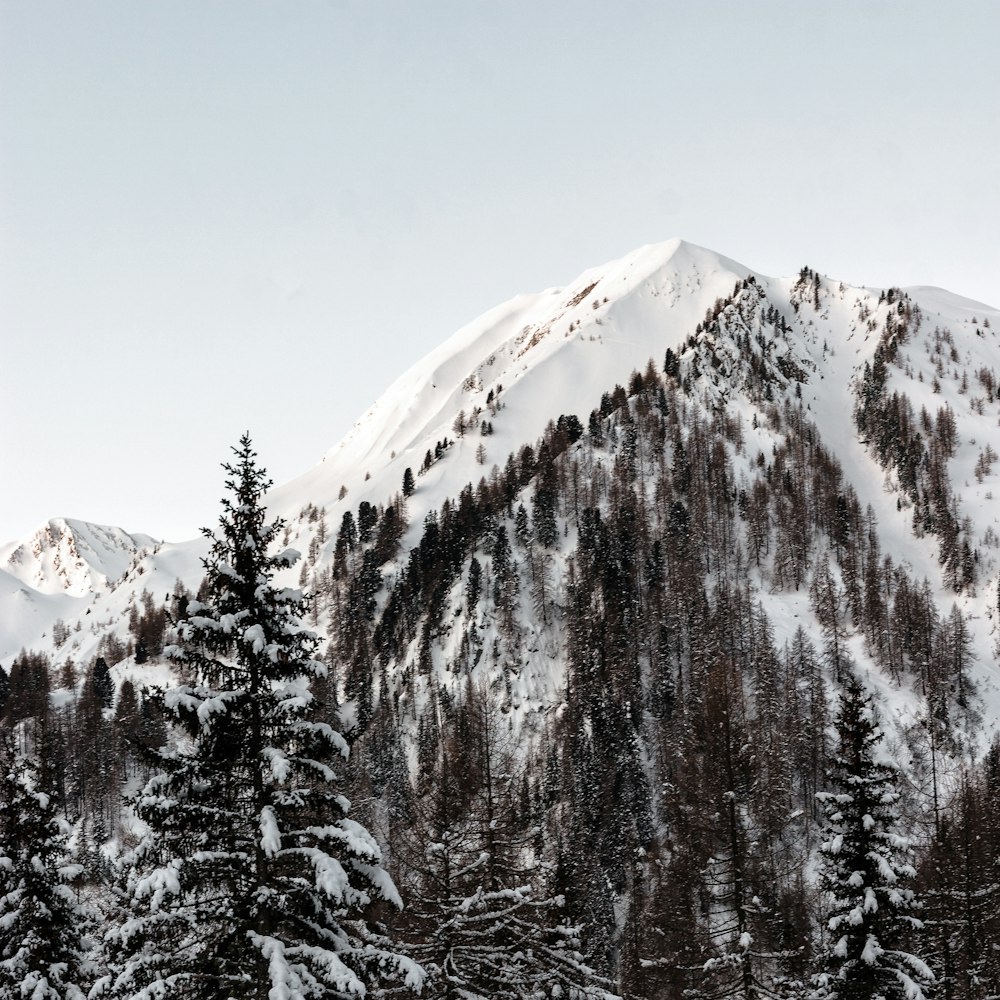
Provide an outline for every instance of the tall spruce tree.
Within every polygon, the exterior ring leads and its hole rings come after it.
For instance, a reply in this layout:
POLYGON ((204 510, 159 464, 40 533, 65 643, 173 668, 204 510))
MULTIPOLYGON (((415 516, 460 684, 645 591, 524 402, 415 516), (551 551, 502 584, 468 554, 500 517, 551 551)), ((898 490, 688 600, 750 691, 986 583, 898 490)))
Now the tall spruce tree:
POLYGON ((0 996, 36 1000, 83 1000, 89 985, 84 936, 89 923, 86 911, 67 882, 79 870, 67 852, 68 825, 56 815, 52 796, 40 787, 37 770, 31 760, 15 752, 10 731, 4 731, 0 775, 0 996))
POLYGON ((818 793, 826 816, 822 849, 821 885, 827 897, 826 944, 821 970, 815 978, 816 998, 848 1000, 921 1000, 933 975, 924 961, 906 949, 906 941, 923 925, 913 914, 916 907, 915 893, 907 885, 917 874, 908 860, 912 852, 908 839, 899 832, 898 773, 879 754, 882 737, 872 700, 853 671, 846 671, 835 723, 839 744, 827 774, 832 791, 818 793))
POLYGON ((179 642, 166 651, 185 681, 159 697, 162 710, 187 736, 156 752, 160 770, 132 803, 147 832, 127 860, 126 895, 129 917, 109 934, 113 970, 99 988, 113 996, 264 1000, 301 1000, 363 994, 384 978, 418 988, 423 977, 418 965, 400 956, 364 922, 370 904, 379 899, 402 906, 396 888, 380 863, 380 848, 362 824, 350 819, 333 758, 348 756, 346 740, 327 723, 317 722, 311 682, 325 674, 326 666, 314 658, 317 640, 299 621, 307 602, 300 591, 277 585, 274 574, 296 562, 297 552, 268 553, 283 527, 282 520, 267 523, 263 495, 270 484, 245 434, 229 465, 218 533, 204 532, 212 543, 206 565, 207 598, 187 603, 187 617, 177 624, 179 642))

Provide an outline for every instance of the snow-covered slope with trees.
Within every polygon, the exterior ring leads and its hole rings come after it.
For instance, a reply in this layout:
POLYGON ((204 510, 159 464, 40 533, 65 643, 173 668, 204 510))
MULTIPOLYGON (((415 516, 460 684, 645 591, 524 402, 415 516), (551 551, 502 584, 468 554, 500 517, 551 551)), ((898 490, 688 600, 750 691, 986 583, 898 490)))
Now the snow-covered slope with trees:
MULTIPOLYGON (((404 548, 416 543, 425 516, 539 437, 561 413, 585 417, 612 388, 653 362, 660 368, 665 350, 705 352, 712 335, 695 331, 744 278, 752 277, 763 302, 788 325, 788 336, 773 338, 767 350, 779 365, 786 356, 803 371, 797 393, 865 508, 872 507, 886 549, 934 587, 940 602, 957 601, 970 618, 983 697, 990 699, 989 723, 1000 715, 992 669, 1000 496, 994 497, 990 441, 996 422, 999 311, 935 288, 907 290, 907 309, 917 308, 919 319, 905 348, 904 363, 890 371, 890 387, 906 388, 915 410, 947 408, 955 415, 955 452, 947 467, 977 564, 976 585, 954 591, 942 574, 935 539, 914 533, 914 516, 894 470, 883 468, 850 417, 866 364, 872 364, 887 317, 900 309, 900 299, 887 304, 884 290, 851 287, 823 277, 769 278, 712 251, 673 239, 588 271, 566 287, 514 298, 465 326, 395 382, 314 469, 270 492, 270 509, 291 521, 291 539, 305 551, 313 572, 333 557, 335 530, 347 510, 390 504, 410 469, 417 487, 407 500, 404 548)), ((192 590, 200 578, 201 541, 155 547, 152 538, 55 519, 29 539, 0 549, 0 664, 8 666, 20 647, 53 649, 52 628, 57 619, 84 629, 67 647, 78 660, 93 655, 108 628, 127 640, 122 622, 145 590, 161 603, 179 580, 192 590)), ((753 420, 733 347, 722 344, 713 362, 712 398, 742 419, 753 420)), ((795 622, 800 594, 767 595, 780 621, 795 622)), ((753 334, 771 337, 774 329, 765 324, 753 334)), ((760 448, 770 447, 771 435, 761 434, 760 448)))
MULTIPOLYGON (((896 950, 872 979, 892 989, 905 965, 913 998, 940 963, 1000 988, 1000 968, 976 931, 955 944, 952 927, 1000 925, 1000 890, 982 874, 1000 860, 1000 838, 971 836, 1000 784, 998 645, 1000 538, 996 429, 1000 412, 1000 311, 935 289, 853 288, 805 267, 793 278, 769 278, 710 251, 672 240, 587 272, 566 288, 516 298, 469 324, 399 379, 317 467, 266 494, 270 513, 286 519, 276 545, 303 553, 275 582, 311 592, 307 615, 330 676, 317 685, 319 710, 354 743, 347 778, 365 821, 378 827, 407 907, 392 929, 437 982, 457 955, 465 964, 452 981, 477 996, 497 952, 479 950, 477 922, 538 907, 529 933, 549 935, 550 959, 523 970, 525 977, 568 974, 557 957, 572 939, 572 970, 595 988, 637 996, 800 995, 807 978, 832 998, 844 976, 861 976, 887 942, 896 950), (849 886, 900 910, 893 920, 871 922, 844 899, 824 915, 816 887, 842 884, 841 843, 861 859, 881 850, 883 863, 849 886), (822 812, 816 794, 849 795, 863 771, 879 779, 879 808, 822 812), (931 903, 927 944, 910 942, 912 894, 893 885, 913 878, 931 903), (853 927, 840 946, 816 927, 853 927), (984 891, 991 912, 961 903, 984 891)), ((106 853, 132 834, 119 792, 149 767, 141 749, 165 744, 172 698, 142 693, 169 684, 179 668, 169 618, 190 618, 181 635, 236 626, 199 617, 207 541, 159 545, 107 529, 54 522, 30 543, 5 547, 0 593, 0 665, 10 670, 4 719, 45 732, 83 842, 106 853)), ((262 637, 250 630, 235 639, 250 648, 262 637)))
POLYGON ((157 547, 158 542, 150 536, 129 534, 122 529, 70 519, 53 518, 40 527, 28 539, 0 546, 0 662, 7 662, 21 647, 36 645, 57 621, 86 613, 96 596, 103 590, 113 589, 130 568, 157 547))
POLYGON ((397 489, 407 466, 415 472, 440 440, 453 439, 447 463, 420 479, 428 510, 455 490, 455 482, 476 477, 517 448, 538 438, 550 418, 591 408, 603 393, 689 334, 711 305, 751 271, 733 261, 679 240, 641 248, 624 258, 585 272, 567 287, 515 298, 468 324, 392 384, 349 433, 312 471, 271 493, 272 507, 287 515, 296 513, 306 501, 327 507, 345 486, 355 507, 361 499, 384 503, 388 492, 397 489), (457 434, 456 421, 461 414, 467 433, 457 434), (487 438, 480 434, 484 419, 493 427, 487 438), (485 448, 485 464, 477 461, 479 444, 485 448))

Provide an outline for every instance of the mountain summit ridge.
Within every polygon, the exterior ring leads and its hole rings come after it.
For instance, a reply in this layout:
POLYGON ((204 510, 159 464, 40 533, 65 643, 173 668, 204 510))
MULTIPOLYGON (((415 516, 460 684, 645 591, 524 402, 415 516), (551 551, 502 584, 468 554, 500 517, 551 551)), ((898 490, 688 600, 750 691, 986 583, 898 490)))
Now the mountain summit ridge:
MULTIPOLYGON (((620 258, 586 270, 569 284, 511 298, 469 322, 394 381, 340 442, 328 451, 318 466, 271 492, 270 499, 275 508, 287 514, 290 499, 304 490, 336 496, 340 484, 357 466, 374 475, 374 465, 388 461, 401 473, 408 466, 421 461, 427 440, 451 436, 454 419, 461 409, 485 406, 486 398, 501 385, 507 402, 527 394, 521 383, 528 369, 539 373, 544 361, 547 384, 543 412, 527 417, 522 406, 520 419, 530 421, 529 438, 540 434, 552 408, 569 411, 594 403, 585 394, 598 397, 608 377, 619 381, 662 351, 660 332, 645 320, 649 309, 632 309, 628 304, 632 298, 670 296, 656 312, 669 314, 672 328, 692 329, 717 297, 730 293, 734 283, 756 272, 728 258, 678 238, 641 247, 620 258), (611 334, 636 326, 643 334, 625 341, 611 334)), ((498 419, 494 433, 503 434, 498 419)))
POLYGON ((43 593, 65 592, 73 596, 83 596, 109 580, 120 576, 137 554, 153 548, 159 542, 150 536, 136 533, 131 534, 118 527, 96 524, 78 519, 55 517, 43 524, 25 541, 0 546, 0 568, 43 593))

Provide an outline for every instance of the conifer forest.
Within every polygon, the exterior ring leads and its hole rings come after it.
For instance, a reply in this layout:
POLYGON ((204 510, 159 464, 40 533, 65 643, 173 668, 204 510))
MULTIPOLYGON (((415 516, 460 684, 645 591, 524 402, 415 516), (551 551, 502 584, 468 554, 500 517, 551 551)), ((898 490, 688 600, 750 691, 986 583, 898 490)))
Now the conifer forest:
MULTIPOLYGON (((876 343, 836 432, 859 437, 940 570, 940 581, 916 576, 857 491, 804 397, 814 370, 801 331, 837 288, 805 268, 781 310, 751 276, 736 283, 686 338, 572 413, 552 412, 544 434, 500 456, 492 442, 508 415, 503 385, 455 417, 450 432, 410 465, 383 502, 306 504, 288 520, 268 513, 266 467, 245 435, 225 462, 222 510, 209 512, 201 576, 152 593, 141 581, 125 620, 103 630, 95 655, 72 659, 70 625, 44 649, 22 649, 0 682, 0 997, 21 1000, 310 1000, 316 998, 647 1000, 988 1000, 1000 994, 1000 744, 985 739, 969 619, 940 596, 983 586, 981 541, 966 523, 958 480, 948 472, 958 436, 952 409, 916 409, 904 387, 923 352, 951 378, 951 334, 931 330, 907 295, 891 289, 858 320, 876 343), (417 521, 411 514, 422 489, 473 441, 478 472, 417 521)), ((995 405, 992 373, 972 372, 973 393, 995 405)))

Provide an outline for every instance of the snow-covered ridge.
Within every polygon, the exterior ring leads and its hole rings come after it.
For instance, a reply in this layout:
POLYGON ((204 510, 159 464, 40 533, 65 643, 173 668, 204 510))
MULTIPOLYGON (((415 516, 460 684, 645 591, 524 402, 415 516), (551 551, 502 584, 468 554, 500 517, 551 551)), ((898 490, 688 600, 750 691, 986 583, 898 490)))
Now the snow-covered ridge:
MULTIPOLYGON (((129 533, 120 528, 54 517, 26 538, 0 546, 0 664, 7 666, 21 648, 42 649, 51 642, 55 624, 60 621, 83 620, 100 601, 144 561, 152 558, 160 543, 149 535, 129 533)), ((85 652, 77 646, 74 655, 85 652)))
POLYGON ((81 597, 121 577, 137 556, 154 548, 158 543, 156 539, 143 534, 129 534, 120 528, 93 524, 78 520, 53 518, 37 529, 29 538, 0 547, 0 568, 26 585, 44 594, 65 593, 75 597, 81 597))
MULTIPOLYGON (((303 495, 323 508, 336 500, 342 487, 355 483, 364 491, 351 497, 352 504, 364 498, 385 501, 385 484, 380 473, 391 467, 389 481, 397 484, 407 466, 416 472, 427 449, 443 438, 456 438, 453 426, 459 412, 492 422, 495 436, 484 442, 490 463, 504 460, 509 449, 539 437, 547 421, 563 412, 586 413, 599 401, 600 394, 638 369, 689 333, 717 298, 731 294, 735 283, 753 273, 749 268, 709 250, 677 239, 640 248, 620 259, 586 271, 567 286, 516 297, 467 324, 390 385, 380 398, 314 469, 270 494, 271 507, 289 517, 301 506, 303 495), (498 417, 490 408, 490 397, 507 412, 498 417), (356 472, 373 477, 370 486, 357 481, 356 472)), ((478 440, 478 420, 450 465, 469 469, 467 478, 478 478, 474 456, 478 440)))

